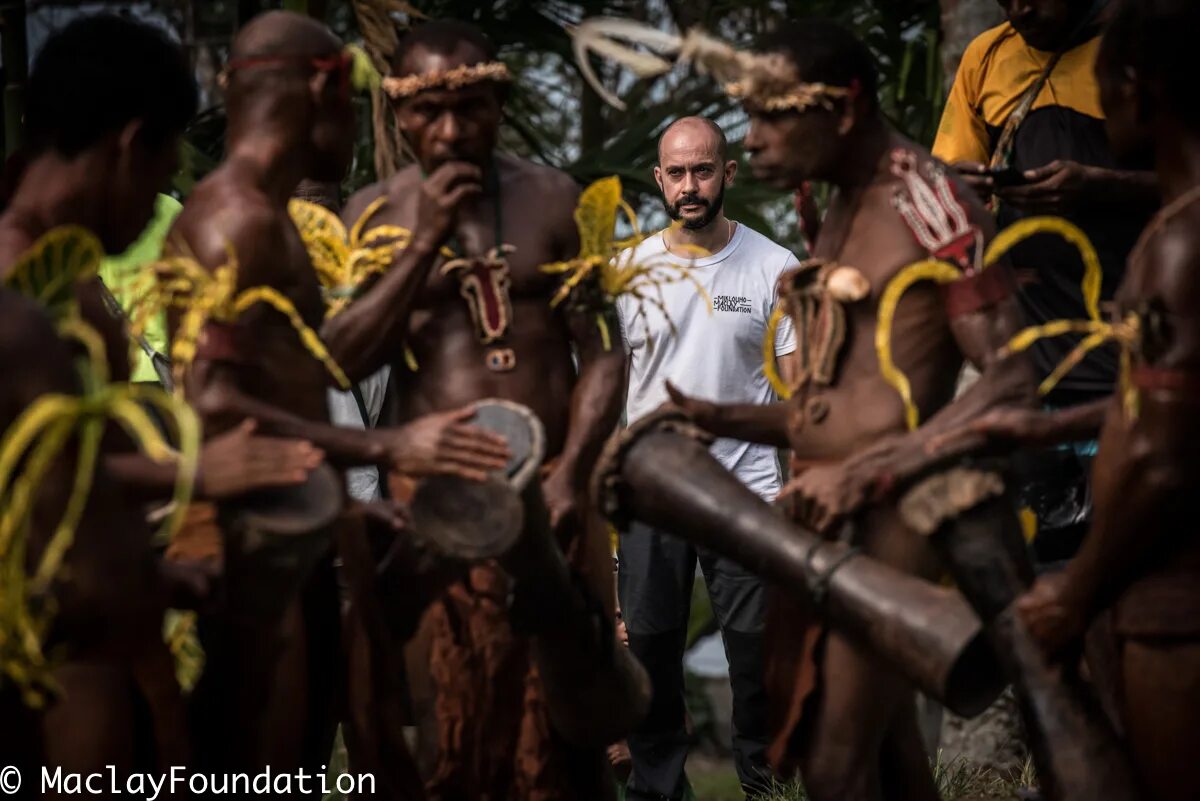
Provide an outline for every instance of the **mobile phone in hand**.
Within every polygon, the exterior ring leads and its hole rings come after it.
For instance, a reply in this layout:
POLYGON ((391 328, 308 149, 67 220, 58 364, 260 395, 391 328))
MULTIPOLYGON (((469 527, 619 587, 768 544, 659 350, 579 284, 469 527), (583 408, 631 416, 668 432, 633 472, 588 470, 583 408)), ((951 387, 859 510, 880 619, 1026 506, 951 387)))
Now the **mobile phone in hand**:
POLYGON ((1010 166, 1005 168, 989 170, 989 174, 992 179, 994 186, 998 188, 1003 188, 1024 185, 1029 182, 1024 173, 1016 168, 1010 166))

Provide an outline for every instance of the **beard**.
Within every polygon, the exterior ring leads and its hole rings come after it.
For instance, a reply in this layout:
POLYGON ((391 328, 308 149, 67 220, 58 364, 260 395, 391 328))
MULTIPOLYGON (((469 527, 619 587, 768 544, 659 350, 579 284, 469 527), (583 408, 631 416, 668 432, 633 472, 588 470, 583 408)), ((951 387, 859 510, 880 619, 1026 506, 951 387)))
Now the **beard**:
POLYGON ((693 219, 683 220, 683 227, 690 230, 699 230, 708 226, 722 210, 725 191, 724 182, 721 187, 716 197, 711 201, 694 194, 685 194, 680 196, 674 204, 669 203, 664 196, 662 202, 665 210, 671 219, 677 222, 682 220, 681 207, 685 205, 701 205, 705 210, 701 217, 693 219))

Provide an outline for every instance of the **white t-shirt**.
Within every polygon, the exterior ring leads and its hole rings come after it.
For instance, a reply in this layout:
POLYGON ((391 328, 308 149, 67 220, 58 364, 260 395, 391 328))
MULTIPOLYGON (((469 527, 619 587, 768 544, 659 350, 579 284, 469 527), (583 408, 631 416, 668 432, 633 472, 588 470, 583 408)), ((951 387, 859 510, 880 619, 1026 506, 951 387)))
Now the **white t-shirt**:
MULTIPOLYGON (((328 399, 331 421, 334 426, 357 429, 375 428, 381 411, 390 374, 390 367, 385 366, 358 384, 370 419, 365 422, 357 402, 351 391, 328 390, 328 399)), ((346 471, 347 492, 352 498, 364 502, 380 499, 379 473, 376 467, 353 467, 346 471)))
MULTIPOLYGON (((617 309, 631 361, 626 408, 627 422, 634 422, 669 400, 664 383, 669 380, 688 396, 723 403, 769 404, 777 399, 763 372, 762 345, 768 319, 776 303, 776 282, 781 273, 799 264, 795 256, 787 249, 739 223, 729 244, 718 253, 691 262, 691 276, 706 290, 713 304, 706 304, 691 281, 677 281, 661 286, 662 300, 676 331, 652 301, 641 303, 627 295, 618 298, 617 309)), ((759 496, 772 500, 780 490, 781 475, 774 447, 721 438, 712 445, 712 455, 759 496)), ((633 256, 638 264, 668 263, 687 267, 689 260, 668 253, 661 232, 640 243, 633 256)), ((795 338, 791 322, 787 317, 779 327, 775 349, 778 357, 795 351, 795 338)))

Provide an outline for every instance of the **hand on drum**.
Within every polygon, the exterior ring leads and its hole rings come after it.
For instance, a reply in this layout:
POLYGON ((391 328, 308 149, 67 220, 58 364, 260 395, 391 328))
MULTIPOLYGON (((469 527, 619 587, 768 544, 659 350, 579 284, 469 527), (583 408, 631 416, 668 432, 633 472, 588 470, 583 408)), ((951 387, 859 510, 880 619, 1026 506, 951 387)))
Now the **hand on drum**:
POLYGON ((1067 573, 1059 572, 1040 576, 1029 590, 1016 601, 1016 610, 1033 638, 1048 656, 1061 657, 1072 647, 1081 641, 1086 631, 1087 620, 1081 605, 1072 598, 1067 573))
POLYGON ((778 503, 792 497, 797 521, 818 533, 826 533, 864 505, 870 498, 874 481, 861 471, 847 469, 845 462, 808 468, 788 482, 780 492, 778 503))
POLYGON ((248 419, 235 428, 208 441, 201 451, 196 482, 196 495, 212 500, 224 499, 257 490, 303 484, 324 458, 324 452, 305 441, 255 436, 256 420, 248 419))
POLYGON ((397 471, 413 477, 436 475, 448 475, 483 482, 491 472, 504 468, 509 457, 509 449, 503 437, 467 422, 475 413, 473 407, 465 407, 454 411, 425 415, 399 428, 379 430, 381 435, 386 435, 389 460, 397 471))

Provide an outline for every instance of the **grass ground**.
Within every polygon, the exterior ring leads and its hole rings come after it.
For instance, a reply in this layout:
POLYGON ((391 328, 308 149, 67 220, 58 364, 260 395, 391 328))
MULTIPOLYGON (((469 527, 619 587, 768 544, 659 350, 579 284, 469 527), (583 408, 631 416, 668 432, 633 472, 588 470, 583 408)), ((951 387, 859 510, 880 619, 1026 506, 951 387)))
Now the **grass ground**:
MULTIPOLYGON (((939 759, 933 766, 935 780, 942 798, 946 801, 1012 801, 1018 798, 1018 789, 1036 784, 1031 765, 1027 764, 1020 776, 1004 775, 961 759, 944 761, 939 759)), ((742 801, 745 797, 742 792, 732 765, 725 761, 692 759, 689 763, 689 776, 697 801, 742 801)), ((807 796, 799 782, 779 783, 767 795, 759 797, 758 801, 807 801, 807 796)))
POLYGON ((687 771, 696 801, 740 801, 744 798, 738 778, 731 762, 726 759, 714 759, 699 753, 693 753, 688 762, 687 771))
MULTIPOLYGON (((935 781, 944 801, 1012 801, 1017 798, 1017 789, 1034 785, 1035 781, 1031 765, 1027 763, 1020 776, 1006 776, 961 759, 942 761, 940 757, 933 765, 935 781)), ((745 801, 733 764, 727 759, 716 759, 697 754, 688 760, 688 776, 695 801, 745 801)), ((769 794, 761 797, 756 801, 807 801, 807 796, 799 782, 777 783, 769 794)), ((347 770, 345 751, 339 734, 328 768, 331 777, 347 770)), ((322 801, 342 801, 342 795, 330 793, 322 801)))

